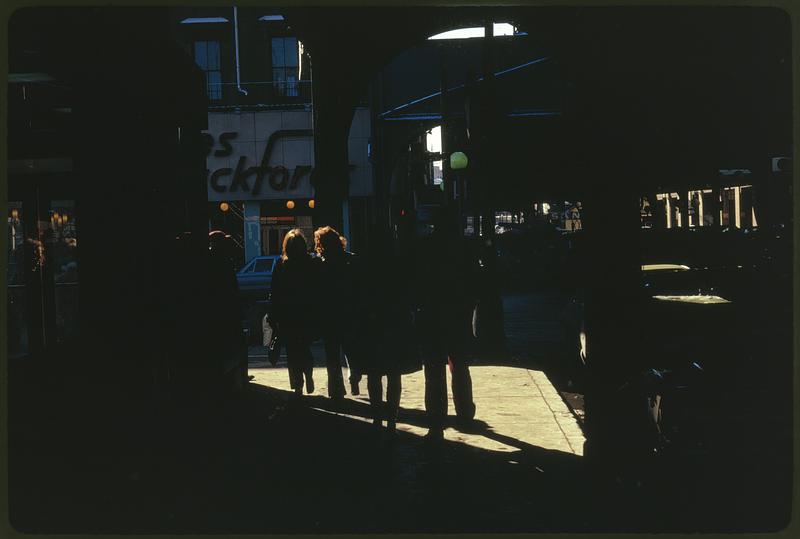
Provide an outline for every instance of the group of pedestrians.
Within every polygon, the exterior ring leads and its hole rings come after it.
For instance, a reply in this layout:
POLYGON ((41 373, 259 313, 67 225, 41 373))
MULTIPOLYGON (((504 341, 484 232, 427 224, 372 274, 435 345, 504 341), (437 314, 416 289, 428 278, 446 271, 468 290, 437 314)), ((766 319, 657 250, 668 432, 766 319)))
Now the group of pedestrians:
POLYGON ((290 385, 296 398, 314 391, 312 342, 321 338, 324 343, 328 381, 328 397, 340 401, 347 393, 341 365, 344 357, 349 368, 350 394, 360 395, 362 378, 366 377, 373 422, 378 427, 385 421, 389 430, 395 430, 400 402, 402 375, 425 369, 425 405, 431 438, 442 438, 447 412, 446 370, 448 363, 452 373, 453 395, 457 417, 470 421, 475 415, 467 360, 474 304, 469 272, 470 264, 464 258, 463 245, 441 224, 412 256, 398 257, 385 245, 376 247, 367 260, 346 251, 347 240, 329 225, 315 230, 313 253, 300 229, 290 230, 283 239, 281 260, 272 274, 272 300, 269 322, 286 351, 290 385), (387 380, 384 401, 384 376, 387 380))

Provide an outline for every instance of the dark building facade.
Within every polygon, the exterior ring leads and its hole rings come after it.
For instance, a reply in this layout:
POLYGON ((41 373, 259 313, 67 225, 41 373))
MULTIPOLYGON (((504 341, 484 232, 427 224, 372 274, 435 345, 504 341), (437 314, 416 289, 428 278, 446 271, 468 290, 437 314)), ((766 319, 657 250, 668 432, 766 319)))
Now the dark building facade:
POLYGON ((185 254, 197 258, 204 257, 207 215, 202 179, 202 129, 207 128, 201 73, 171 40, 166 12, 159 10, 27 9, 16 12, 10 23, 9 126, 9 265, 7 270, 9 349, 11 372, 32 374, 54 366, 101 377, 114 372, 130 372, 132 383, 144 392, 156 390, 181 352, 167 349, 171 338, 163 318, 174 305, 167 292, 175 283, 166 268, 174 267, 175 238, 185 232, 193 233, 185 254), (146 36, 140 30, 144 27, 152 28, 146 36))
MULTIPOLYGON (((223 229, 233 236, 239 247, 241 263, 256 256, 279 254, 284 234, 296 226, 312 237, 315 203, 314 168, 315 162, 311 59, 301 39, 279 10, 231 7, 222 9, 208 8, 175 9, 172 13, 172 29, 176 39, 204 72, 208 102, 208 129, 205 133, 210 227, 223 229)), ((349 178, 349 197, 342 205, 343 234, 354 238, 353 247, 359 249, 364 247, 367 201, 372 193, 372 171, 367 155, 371 117, 366 107, 360 106, 354 112, 348 138, 349 178)))

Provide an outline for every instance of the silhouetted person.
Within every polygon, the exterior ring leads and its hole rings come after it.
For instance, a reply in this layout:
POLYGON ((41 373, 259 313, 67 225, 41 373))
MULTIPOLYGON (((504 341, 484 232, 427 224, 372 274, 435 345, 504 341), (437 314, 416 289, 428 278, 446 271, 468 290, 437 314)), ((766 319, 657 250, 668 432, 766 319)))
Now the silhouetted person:
POLYGON ((472 400, 472 391, 467 359, 472 339, 471 323, 474 306, 474 292, 471 282, 471 258, 465 248, 464 242, 456 227, 455 218, 442 209, 435 217, 433 230, 429 237, 420 239, 420 248, 415 260, 417 267, 415 289, 417 310, 416 319, 425 374, 425 405, 429 423, 429 438, 442 438, 447 409, 446 364, 451 365, 453 398, 458 418, 468 420, 474 418, 475 406, 472 400))
POLYGON ((479 244, 474 260, 470 260, 467 273, 471 293, 475 293, 476 305, 472 319, 472 328, 473 334, 476 338, 476 350, 484 358, 494 359, 505 356, 504 314, 497 261, 496 249, 489 238, 479 244))
POLYGON ((319 294, 323 333, 325 347, 329 397, 340 400, 345 394, 345 387, 342 375, 342 351, 349 367, 349 379, 352 394, 359 395, 359 384, 362 377, 362 367, 359 363, 360 358, 355 349, 355 341, 359 338, 358 327, 363 316, 363 278, 359 272, 355 255, 346 251, 346 239, 329 225, 316 230, 314 235, 315 249, 321 261, 319 294))
POLYGON ((236 274, 237 266, 235 259, 235 245, 232 236, 219 230, 209 231, 209 248, 219 260, 229 266, 236 274))
POLYGON ((236 272, 233 260, 233 239, 220 231, 211 231, 209 235, 209 270, 207 287, 208 299, 208 316, 212 319, 211 350, 213 355, 212 362, 219 364, 236 359, 241 378, 247 376, 247 364, 246 345, 242 328, 242 316, 236 272))
POLYGON ((370 403, 372 408, 373 423, 379 427, 385 419, 389 431, 395 432, 402 388, 401 376, 421 369, 419 357, 415 349, 413 335, 412 305, 409 297, 406 278, 408 274, 396 258, 384 254, 373 261, 370 270, 371 281, 368 291, 370 316, 367 320, 365 342, 370 348, 364 356, 364 368, 366 373, 370 403), (383 401, 383 377, 387 377, 386 394, 386 402, 383 401))
POLYGON ((169 359, 165 367, 169 371, 168 378, 173 389, 183 394, 188 391, 200 391, 198 385, 205 378, 209 378, 208 343, 208 332, 214 321, 206 319, 204 305, 207 272, 201 270, 205 267, 205 253, 200 245, 195 245, 191 232, 184 232, 176 236, 167 254, 166 277, 161 292, 169 296, 166 312, 156 313, 161 318, 159 326, 164 328, 164 337, 169 344, 168 351, 169 359), (198 271, 187 272, 184 268, 198 268, 198 271))
POLYGON ((277 327, 279 338, 286 348, 290 385, 296 396, 302 395, 304 376, 307 393, 314 391, 313 372, 313 357, 309 348, 318 328, 318 318, 316 314, 315 289, 318 277, 318 266, 309 254, 305 238, 299 229, 292 229, 286 235, 283 242, 283 252, 280 262, 274 271, 272 283, 272 303, 270 315, 277 327))

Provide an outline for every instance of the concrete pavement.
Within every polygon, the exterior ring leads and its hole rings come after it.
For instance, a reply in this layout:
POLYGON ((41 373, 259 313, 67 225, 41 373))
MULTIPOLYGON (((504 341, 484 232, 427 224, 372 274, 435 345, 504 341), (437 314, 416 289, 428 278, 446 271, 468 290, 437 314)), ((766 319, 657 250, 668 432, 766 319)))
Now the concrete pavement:
MULTIPOLYGON (((493 366, 483 365, 471 367, 474 397, 477 407, 476 419, 486 423, 499 438, 493 440, 484 436, 462 433, 450 427, 445 432, 446 439, 460 442, 473 447, 497 451, 515 450, 512 440, 538 447, 579 455, 583 454, 584 436, 571 410, 540 366, 552 366, 554 362, 563 361, 561 354, 564 336, 563 329, 559 319, 566 301, 564 294, 518 293, 503 296, 506 341, 515 366, 493 366)), ((272 368, 266 361, 266 348, 252 345, 249 352, 251 371, 255 383, 289 391, 288 374, 285 368, 285 351, 278 364, 278 368, 272 368)), ((422 371, 403 377, 401 407, 407 411, 424 412, 424 377, 422 371)), ((324 351, 321 343, 315 343, 312 350, 316 367, 314 377, 316 385, 315 395, 327 395, 327 377, 324 367, 324 351)), ((404 422, 402 413, 397 429, 417 435, 426 433, 424 426, 404 422)), ((363 381, 360 401, 366 402, 366 380, 363 381)), ((454 407, 450 395, 449 411, 454 415, 454 407)), ((450 386, 450 376, 448 371, 448 389, 450 386)))
MULTIPOLYGON (((446 428, 445 439, 481 449, 504 452, 515 451, 526 445, 582 456, 584 436, 575 418, 543 372, 526 368, 501 366, 472 366, 471 370, 474 398, 477 408, 476 419, 486 424, 481 433, 466 433, 453 428, 446 428)), ((420 437, 427 432, 423 422, 409 420, 419 418, 424 409, 424 377, 421 371, 402 377, 401 411, 397 429, 420 437)), ((289 391, 288 373, 285 367, 256 366, 249 369, 255 384, 289 391)), ((327 396, 327 374, 324 368, 314 368, 315 395, 327 396)), ((366 380, 361 383, 362 396, 356 397, 349 395, 346 398, 368 403, 366 395, 366 380)), ((335 411, 331 413, 369 422, 369 418, 335 411)), ((449 411, 453 414, 452 396, 450 395, 449 411)), ((448 371, 448 388, 450 383, 450 376, 448 371)))

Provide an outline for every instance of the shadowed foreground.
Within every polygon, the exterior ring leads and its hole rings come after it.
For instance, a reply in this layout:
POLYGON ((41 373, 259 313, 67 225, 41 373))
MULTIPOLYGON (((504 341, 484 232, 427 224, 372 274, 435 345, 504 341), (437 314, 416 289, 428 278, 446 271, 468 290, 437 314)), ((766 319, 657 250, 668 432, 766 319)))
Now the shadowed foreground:
MULTIPOLYGON (((423 388, 420 374, 406 377, 397 435, 376 431, 369 422, 369 406, 364 398, 349 398, 337 406, 324 397, 324 376, 318 371, 318 391, 299 405, 289 402, 285 369, 253 369, 257 380, 274 378, 275 388, 253 383, 240 397, 222 402, 157 412, 128 401, 126 415, 111 406, 99 413, 94 403, 104 398, 101 389, 80 404, 49 408, 39 400, 24 400, 30 422, 12 428, 11 505, 12 524, 20 531, 44 533, 65 532, 309 533, 320 532, 502 532, 634 530, 740 530, 771 526, 784 507, 771 501, 784 498, 771 476, 750 461, 741 466, 732 461, 664 469, 641 484, 588 473, 583 457, 570 451, 567 433, 573 417, 556 418, 562 411, 547 387, 536 397, 537 384, 516 386, 508 380, 547 380, 540 372, 510 367, 478 367, 474 369, 479 422, 467 429, 451 424, 441 445, 432 445, 423 438, 425 421, 419 397, 423 388), (531 401, 545 406, 552 419, 536 423, 531 401), (75 418, 86 418, 88 413, 104 428, 85 430, 75 418)), ((63 386, 49 386, 51 398, 70 394, 63 386)))

